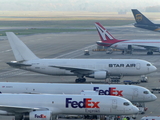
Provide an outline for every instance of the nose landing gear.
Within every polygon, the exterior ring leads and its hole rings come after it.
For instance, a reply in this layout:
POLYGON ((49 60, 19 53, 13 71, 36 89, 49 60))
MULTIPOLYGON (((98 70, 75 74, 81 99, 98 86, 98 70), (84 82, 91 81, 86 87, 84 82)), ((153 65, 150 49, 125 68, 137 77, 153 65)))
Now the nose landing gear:
POLYGON ((153 55, 153 52, 152 51, 148 51, 147 54, 148 55, 153 55))

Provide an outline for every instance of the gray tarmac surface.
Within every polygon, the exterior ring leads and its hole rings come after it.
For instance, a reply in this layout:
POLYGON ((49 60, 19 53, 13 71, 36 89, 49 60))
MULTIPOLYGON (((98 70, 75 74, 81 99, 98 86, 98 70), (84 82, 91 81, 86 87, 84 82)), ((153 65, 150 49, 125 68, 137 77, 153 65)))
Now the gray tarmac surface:
MULTIPOLYGON (((84 58, 89 59, 87 58, 108 59, 120 59, 118 58, 125 59, 125 58, 132 59, 143 59, 148 61, 154 64, 158 68, 157 72, 148 75, 149 81, 148 83, 141 83, 140 85, 150 89, 154 87, 159 87, 160 81, 159 75, 160 67, 160 53, 154 53, 154 55, 146 55, 146 52, 135 52, 131 55, 127 54, 122 56, 121 52, 115 52, 112 54, 107 54, 104 52, 93 52, 92 49, 96 49, 96 45, 95 42, 99 40, 99 37, 97 31, 94 32, 75 32, 71 33, 47 34, 40 34, 25 36, 19 36, 22 41, 40 58, 84 58), (84 56, 84 50, 87 49, 91 52, 89 56, 84 56)), ((7 62, 15 60, 11 49, 8 41, 7 41, 4 36, 2 40, 0 37, 0 83, 5 81, 10 82, 38 82, 45 83, 43 82, 50 83, 74 83, 76 77, 56 76, 51 76, 30 72, 9 67, 6 63, 7 62)), ((149 31, 145 30, 127 27, 124 27, 116 29, 109 29, 113 36, 119 39, 160 39, 160 36, 158 32, 149 31)), ((155 102, 145 103, 149 110, 144 114, 148 116, 151 115, 160 115, 160 110, 159 112, 160 104, 160 95, 156 94, 158 98, 155 102)), ((104 80, 96 80, 87 78, 87 83, 99 83, 106 84, 104 80)), ((140 79, 140 76, 131 76, 129 77, 125 77, 120 81, 127 80, 136 80, 140 79)), ((7 120, 13 120, 13 117, 0 117, 0 119, 7 120)), ((138 115, 138 120, 145 115, 138 115)))

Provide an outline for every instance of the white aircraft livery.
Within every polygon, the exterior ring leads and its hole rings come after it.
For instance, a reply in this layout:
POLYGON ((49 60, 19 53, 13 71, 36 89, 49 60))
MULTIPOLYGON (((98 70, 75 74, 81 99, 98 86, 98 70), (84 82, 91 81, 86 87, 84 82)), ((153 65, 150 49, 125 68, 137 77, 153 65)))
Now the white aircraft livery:
POLYGON ((41 59, 36 56, 16 35, 12 32, 7 32, 7 37, 9 41, 15 57, 17 61, 13 61, 6 63, 13 67, 44 74, 62 76, 76 76, 79 78, 74 81, 77 82, 84 82, 86 81, 85 77, 88 77, 98 79, 103 79, 103 80, 109 77, 110 76, 132 76, 143 75, 148 74, 154 72, 157 68, 154 66, 149 62, 144 60, 134 59, 41 59))
POLYGON ((153 94, 146 88, 139 86, 131 85, 127 85, 109 84, 70 84, 52 83, 26 83, 8 82, 0 82, 0 91, 2 94, 5 93, 18 93, 37 94, 63 94, 61 93, 68 94, 79 94, 83 91, 86 90, 90 90, 98 92, 99 95, 107 95, 124 97, 132 102, 149 102, 154 101, 158 98, 153 94))
POLYGON ((152 55, 154 51, 155 52, 160 52, 160 40, 156 40, 152 39, 152 40, 143 39, 139 40, 141 39, 127 40, 120 40, 113 37, 100 23, 96 22, 95 25, 101 40, 96 42, 98 45, 112 48, 117 49, 124 51, 131 50, 131 51, 135 50, 142 51, 147 51, 147 55, 152 55))
POLYGON ((6 115, 10 114, 15 115, 15 120, 51 120, 55 117, 52 117, 59 114, 86 115, 121 115, 134 114, 136 113, 140 110, 135 106, 128 100, 121 97, 115 96, 109 96, 89 95, 71 95, 59 94, 55 95, 51 94, 1 94, 0 97, 0 110, 2 110, 3 116, 6 110, 6 115))

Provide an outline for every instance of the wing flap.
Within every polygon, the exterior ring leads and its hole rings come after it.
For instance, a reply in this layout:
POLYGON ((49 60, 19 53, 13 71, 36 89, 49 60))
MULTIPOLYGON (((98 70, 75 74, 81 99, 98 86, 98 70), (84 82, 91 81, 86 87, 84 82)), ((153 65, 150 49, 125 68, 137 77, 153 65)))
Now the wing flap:
POLYGON ((9 65, 9 66, 16 67, 22 67, 33 66, 30 64, 26 64, 18 63, 10 62, 5 63, 9 65))
POLYGON ((158 50, 159 48, 154 46, 150 46, 140 45, 135 45, 133 46, 143 47, 148 50, 158 50))
POLYGON ((66 66, 62 66, 52 65, 54 66, 50 66, 48 67, 53 67, 61 69, 69 70, 74 73, 85 74, 92 74, 93 72, 93 70, 85 68, 74 67, 66 66))
POLYGON ((32 107, 18 106, 14 106, 4 105, 0 105, 0 110, 3 110, 8 112, 17 113, 30 112, 30 111, 39 110, 46 109, 47 110, 49 109, 45 108, 32 107))

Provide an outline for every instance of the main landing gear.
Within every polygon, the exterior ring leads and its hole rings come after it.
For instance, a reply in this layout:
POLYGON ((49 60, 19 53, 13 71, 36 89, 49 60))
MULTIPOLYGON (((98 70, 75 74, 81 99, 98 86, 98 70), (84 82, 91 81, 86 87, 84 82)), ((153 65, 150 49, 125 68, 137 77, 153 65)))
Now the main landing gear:
POLYGON ((154 52, 151 51, 147 52, 147 55, 153 55, 153 53, 154 52))
POLYGON ((82 83, 86 82, 86 79, 84 78, 79 78, 75 80, 75 83, 82 83))

